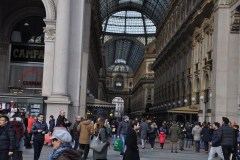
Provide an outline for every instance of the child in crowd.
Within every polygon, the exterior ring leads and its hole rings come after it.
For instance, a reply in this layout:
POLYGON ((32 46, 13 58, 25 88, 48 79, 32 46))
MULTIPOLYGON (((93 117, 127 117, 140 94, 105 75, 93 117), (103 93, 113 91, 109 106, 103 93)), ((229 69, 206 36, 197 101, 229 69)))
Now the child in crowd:
POLYGON ((160 131, 159 137, 159 141, 161 149, 163 149, 164 143, 165 143, 166 135, 163 131, 161 133, 160 131))

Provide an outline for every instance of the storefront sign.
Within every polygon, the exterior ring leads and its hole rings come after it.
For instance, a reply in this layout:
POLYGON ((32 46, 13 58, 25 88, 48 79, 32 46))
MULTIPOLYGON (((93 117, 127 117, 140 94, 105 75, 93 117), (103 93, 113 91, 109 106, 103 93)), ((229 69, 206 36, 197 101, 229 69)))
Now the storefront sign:
POLYGON ((30 105, 31 107, 31 115, 36 115, 37 116, 40 112, 40 104, 32 104, 30 105))
POLYGON ((12 44, 11 51, 11 62, 44 62, 44 46, 42 45, 28 45, 12 44))

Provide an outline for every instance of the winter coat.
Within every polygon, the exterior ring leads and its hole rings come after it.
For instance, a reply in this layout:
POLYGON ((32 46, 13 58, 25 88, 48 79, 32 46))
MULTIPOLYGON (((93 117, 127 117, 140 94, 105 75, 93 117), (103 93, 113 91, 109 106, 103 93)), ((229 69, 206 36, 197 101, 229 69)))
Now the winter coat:
POLYGON ((59 115, 57 119, 56 126, 57 127, 67 127, 65 122, 68 120, 64 117, 66 116, 63 116, 59 115))
POLYGON ((140 127, 140 139, 147 139, 148 125, 146 122, 141 122, 140 127))
POLYGON ((186 130, 186 139, 193 140, 192 129, 191 127, 187 127, 186 130))
POLYGON ((111 123, 111 129, 112 135, 117 134, 118 123, 119 122, 115 121, 111 123))
POLYGON ((165 143, 166 135, 164 132, 160 132, 158 139, 159 137, 159 143, 165 143))
POLYGON ((123 122, 120 122, 117 130, 117 135, 124 134, 122 135, 126 135, 128 131, 128 130, 130 127, 130 123, 125 121, 121 121, 123 122))
POLYGON ((211 131, 212 132, 210 128, 206 127, 205 126, 202 130, 201 134, 202 134, 203 141, 207 142, 211 141, 211 133, 212 135, 211 131))
POLYGON ((157 125, 154 123, 153 122, 148 130, 148 138, 151 139, 155 139, 156 138, 158 133, 157 130, 157 125))
POLYGON ((214 130, 216 131, 213 131, 212 138, 212 147, 217 147, 221 146, 221 139, 220 141, 218 130, 214 130))
POLYGON ((183 140, 185 137, 186 133, 186 129, 181 127, 180 129, 179 138, 179 139, 183 140))
POLYGON ((52 132, 54 131, 55 123, 55 119, 51 119, 49 122, 49 131, 52 132))
POLYGON ((170 137, 170 141, 173 142, 177 142, 179 138, 180 130, 179 126, 178 128, 176 124, 174 124, 170 127, 169 131, 170 137))
POLYGON ((59 153, 59 157, 58 155, 54 160, 77 160, 81 159, 83 151, 82 153, 82 150, 75 150, 71 149, 67 149, 65 150, 60 154, 59 153))
POLYGON ((219 132, 219 137, 221 140, 221 145, 224 146, 234 146, 235 138, 235 133, 233 128, 232 128, 228 125, 223 124, 218 130, 219 132))
POLYGON ((126 150, 124 155, 123 160, 140 160, 139 151, 137 141, 137 134, 135 130, 131 128, 128 131, 126 138, 126 150))
POLYGON ((32 125, 31 132, 34 136, 33 139, 38 140, 43 140, 43 142, 45 138, 45 134, 49 133, 48 132, 48 127, 46 122, 42 122, 42 123, 38 121, 37 121, 32 125), (41 130, 45 133, 39 132, 38 132, 38 130, 41 130))
POLYGON ((90 137, 93 133, 93 126, 90 120, 86 119, 81 122, 80 123, 77 128, 77 130, 80 134, 79 139, 79 143, 82 144, 89 144, 90 138, 90 137))
POLYGON ((108 145, 103 148, 102 152, 100 152, 100 153, 93 150, 93 160, 102 159, 107 159, 107 153, 109 143, 108 141, 107 138, 107 132, 105 127, 103 127, 98 131, 100 131, 99 134, 99 139, 103 142, 104 142, 108 143, 108 144, 108 145))
POLYGON ((33 118, 28 118, 28 124, 27 129, 28 133, 31 133, 31 128, 33 124, 34 124, 36 120, 33 118))
POLYGON ((78 140, 80 135, 79 130, 78 132, 77 128, 80 123, 80 121, 76 121, 73 126, 73 131, 72 129, 73 133, 73 138, 74 140, 78 140))
POLYGON ((200 141, 201 137, 201 133, 202 129, 199 125, 195 125, 193 129, 192 128, 193 140, 197 141, 200 141))
POLYGON ((9 124, 8 124, 5 126, 0 127, 0 152, 5 152, 14 151, 16 146, 16 140, 15 131, 13 127, 9 124))
POLYGON ((14 129, 16 133, 17 140, 20 141, 24 135, 24 130, 23 123, 18 121, 17 121, 13 120, 15 121, 10 121, 10 124, 14 129))

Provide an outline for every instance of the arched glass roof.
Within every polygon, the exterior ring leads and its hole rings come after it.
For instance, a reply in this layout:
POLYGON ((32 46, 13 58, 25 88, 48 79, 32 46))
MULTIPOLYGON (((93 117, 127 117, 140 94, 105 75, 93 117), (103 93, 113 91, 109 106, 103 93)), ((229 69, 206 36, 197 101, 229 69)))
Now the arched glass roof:
POLYGON ((104 51, 106 68, 109 69, 112 67, 117 68, 123 68, 125 67, 120 67, 119 63, 116 63, 116 60, 120 59, 126 62, 125 66, 129 67, 134 73, 138 67, 138 66, 144 55, 144 48, 137 41, 141 42, 144 45, 151 43, 155 37, 157 27, 162 24, 172 4, 173 0, 100 0, 100 16, 102 24, 102 42, 105 47, 104 51), (124 39, 114 40, 109 43, 105 43, 111 41, 115 36, 116 36, 124 39), (129 40, 134 39, 136 40, 129 40))
POLYGON ((105 46, 104 55, 105 53, 106 68, 110 69, 110 68, 115 66, 119 64, 124 64, 128 68, 127 70, 131 72, 132 71, 136 71, 137 67, 138 67, 139 63, 143 57, 144 53, 144 48, 138 43, 134 41, 127 39, 120 39, 111 42, 105 46))
POLYGON ((171 0, 100 0, 100 6, 102 22, 103 22, 107 19, 106 18, 117 12, 121 11, 125 11, 129 10, 133 11, 137 11, 145 15, 151 20, 152 20, 155 25, 158 25, 164 18, 168 9, 171 4, 171 0))
POLYGON ((110 16, 103 22, 102 27, 104 32, 110 33, 129 34, 136 34, 140 35, 151 34, 155 34, 156 32, 156 27, 152 21, 144 15, 142 13, 134 11, 120 11, 110 16))

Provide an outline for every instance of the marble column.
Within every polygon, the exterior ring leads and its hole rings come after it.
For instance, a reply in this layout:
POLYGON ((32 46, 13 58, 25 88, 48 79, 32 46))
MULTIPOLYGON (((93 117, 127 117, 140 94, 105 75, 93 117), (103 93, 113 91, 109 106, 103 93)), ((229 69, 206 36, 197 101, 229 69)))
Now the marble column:
POLYGON ((230 19, 229 20, 230 15, 229 8, 224 4, 219 4, 221 5, 217 6, 214 15, 214 21, 213 42, 213 56, 212 54, 213 60, 212 82, 212 93, 214 96, 212 103, 213 106, 212 121, 216 121, 221 122, 221 117, 227 115, 227 109, 228 93, 227 95, 228 89, 228 66, 228 52, 229 44, 228 46, 229 39, 229 35, 230 27, 229 29, 230 19))
POLYGON ((69 42, 70 22, 70 7, 71 1, 62 0, 58 0, 57 5, 57 11, 56 32, 56 40, 55 49, 54 64, 53 85, 53 95, 59 95, 66 96, 67 94, 68 71, 68 62, 69 46, 69 42))
MULTIPOLYGON (((47 81, 52 81, 52 86, 52 90, 51 94, 45 102, 47 105, 47 113, 46 115, 48 119, 49 115, 54 115, 54 118, 58 116, 60 110, 65 110, 68 119, 69 113, 69 106, 71 103, 67 90, 68 84, 68 70, 69 38, 70 26, 71 0, 58 0, 57 5, 57 9, 56 30, 56 34, 55 49, 52 42, 47 42, 45 53, 48 59, 45 59, 46 64, 44 64, 44 67, 53 67, 53 69, 44 74, 44 82, 43 85, 46 85, 47 81), (52 72, 52 79, 45 76, 50 75, 52 72), (48 53, 54 50, 54 55, 48 53)), ((54 34, 54 28, 52 24, 52 28, 48 28, 49 26, 45 29, 45 37, 47 36, 47 32, 54 34)), ((49 94, 51 90, 50 84, 43 88, 44 94, 49 94)), ((48 19, 44 21, 48 23, 48 19)))
POLYGON ((44 19, 46 26, 44 29, 45 38, 44 39, 45 43, 44 54, 44 70, 43 74, 42 91, 42 95, 45 96, 50 96, 52 92, 53 80, 54 59, 55 47, 56 28, 56 21, 54 20, 44 19))
POLYGON ((80 100, 80 114, 81 116, 85 116, 86 110, 86 101, 87 83, 88 65, 89 53, 90 39, 90 35, 91 17, 91 6, 90 1, 89 1, 85 3, 84 22, 84 32, 83 37, 84 41, 81 43, 83 43, 82 54, 82 59, 81 64, 82 62, 81 73, 81 86, 80 95, 81 93, 80 100))

